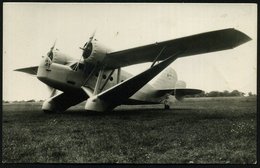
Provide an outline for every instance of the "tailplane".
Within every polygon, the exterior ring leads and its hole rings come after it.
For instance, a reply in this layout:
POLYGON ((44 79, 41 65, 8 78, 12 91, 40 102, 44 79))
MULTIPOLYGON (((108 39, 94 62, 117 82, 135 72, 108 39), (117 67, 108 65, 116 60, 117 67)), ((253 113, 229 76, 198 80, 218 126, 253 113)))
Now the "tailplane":
POLYGON ((175 70, 173 68, 169 67, 160 73, 152 84, 152 85, 156 90, 156 94, 158 97, 162 97, 166 95, 174 95, 177 100, 182 101, 185 96, 190 95, 198 94, 202 92, 202 90, 196 89, 186 88, 186 84, 184 81, 178 80, 177 74, 175 70))

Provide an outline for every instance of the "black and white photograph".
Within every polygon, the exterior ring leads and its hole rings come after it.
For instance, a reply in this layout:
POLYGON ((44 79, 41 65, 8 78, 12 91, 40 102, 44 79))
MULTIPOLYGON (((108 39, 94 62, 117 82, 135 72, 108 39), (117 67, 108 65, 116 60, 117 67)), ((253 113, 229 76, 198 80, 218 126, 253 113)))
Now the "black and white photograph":
POLYGON ((55 163, 78 164, 225 164, 258 164, 257 159, 257 4, 251 3, 45 3, 35 3, 3 2, 3 53, 2 146, 2 163, 55 163))

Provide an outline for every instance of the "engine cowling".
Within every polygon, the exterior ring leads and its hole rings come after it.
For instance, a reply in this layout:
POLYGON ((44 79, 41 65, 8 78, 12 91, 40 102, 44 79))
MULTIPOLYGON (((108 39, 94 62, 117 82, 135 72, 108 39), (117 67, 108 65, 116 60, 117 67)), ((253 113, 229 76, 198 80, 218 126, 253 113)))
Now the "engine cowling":
POLYGON ((97 63, 101 63, 103 61, 109 50, 108 48, 99 42, 95 39, 89 44, 88 43, 87 49, 86 47, 83 51, 82 57, 83 55, 84 61, 84 62, 89 63, 95 64, 97 63))
POLYGON ((67 64, 72 60, 74 59, 72 57, 57 50, 54 50, 50 58, 50 55, 49 57, 53 63, 63 64, 63 65, 67 64))
POLYGON ((46 100, 45 101, 42 106, 42 110, 47 113, 53 113, 62 112, 66 110, 70 107, 75 105, 87 99, 88 99, 88 97, 85 93, 84 91, 80 90, 81 91, 76 91, 72 93, 60 93, 54 96, 49 98, 46 100))

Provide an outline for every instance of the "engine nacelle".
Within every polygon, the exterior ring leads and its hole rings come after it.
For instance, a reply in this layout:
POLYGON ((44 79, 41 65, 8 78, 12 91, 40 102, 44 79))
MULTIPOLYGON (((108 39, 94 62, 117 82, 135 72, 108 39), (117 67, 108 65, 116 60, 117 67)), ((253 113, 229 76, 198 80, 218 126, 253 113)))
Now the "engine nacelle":
POLYGON ((57 50, 55 50, 50 58, 54 64, 55 63, 56 63, 64 65, 67 64, 72 60, 74 59, 72 57, 57 50))
POLYGON ((82 55, 84 59, 84 62, 89 63, 95 64, 97 63, 101 63, 105 57, 109 50, 109 49, 95 39, 89 44, 88 44, 87 48, 85 48, 82 55))
POLYGON ((61 93, 54 96, 45 100, 45 101, 42 106, 42 110, 45 112, 49 113, 62 112, 66 110, 70 107, 75 105, 87 99, 88 97, 84 91, 81 90, 76 92, 70 93, 61 93))
POLYGON ((53 113, 62 112, 66 109, 64 108, 55 101, 54 100, 53 98, 48 98, 50 99, 45 100, 42 106, 42 110, 46 113, 53 113))

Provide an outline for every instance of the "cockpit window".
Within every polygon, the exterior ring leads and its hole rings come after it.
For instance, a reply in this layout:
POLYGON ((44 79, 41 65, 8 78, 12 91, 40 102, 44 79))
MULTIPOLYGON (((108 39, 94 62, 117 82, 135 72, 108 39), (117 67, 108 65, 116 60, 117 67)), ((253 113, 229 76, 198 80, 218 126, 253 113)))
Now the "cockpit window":
POLYGON ((91 43, 86 47, 88 48, 84 49, 82 56, 85 58, 87 58, 91 55, 93 47, 93 44, 91 43))

